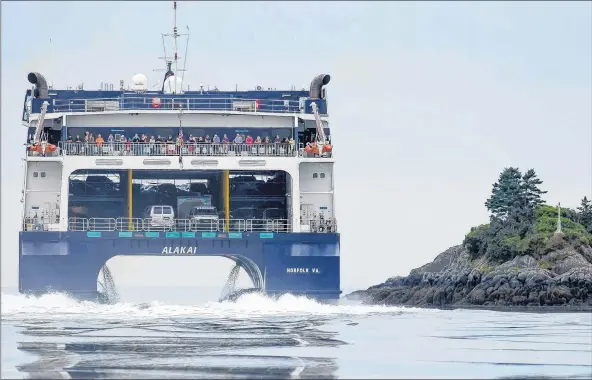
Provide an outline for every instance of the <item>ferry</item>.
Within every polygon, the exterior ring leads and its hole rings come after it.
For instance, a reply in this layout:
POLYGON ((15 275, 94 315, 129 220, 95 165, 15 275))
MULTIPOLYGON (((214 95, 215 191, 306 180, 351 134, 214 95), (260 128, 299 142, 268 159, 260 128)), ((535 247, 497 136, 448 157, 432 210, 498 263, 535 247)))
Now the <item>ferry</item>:
POLYGON ((105 300, 99 279, 108 270, 107 261, 116 256, 222 256, 231 260, 249 276, 255 290, 271 296, 290 294, 328 301, 340 298, 340 238, 335 210, 334 168, 335 158, 329 123, 326 87, 331 79, 328 74, 315 75, 309 88, 280 90, 257 86, 250 90, 223 91, 203 87, 193 90, 183 83, 185 64, 178 53, 179 39, 189 34, 179 34, 176 22, 177 3, 173 2, 175 21, 172 34, 162 34, 172 40, 172 52, 164 57, 164 77, 157 87, 149 87, 146 74, 135 74, 128 86, 122 79, 117 90, 109 83, 97 90, 78 88, 55 89, 40 72, 29 73, 22 115, 22 124, 28 128, 22 190, 22 227, 19 233, 19 289, 20 293, 37 295, 49 292, 65 292, 78 299, 105 300))

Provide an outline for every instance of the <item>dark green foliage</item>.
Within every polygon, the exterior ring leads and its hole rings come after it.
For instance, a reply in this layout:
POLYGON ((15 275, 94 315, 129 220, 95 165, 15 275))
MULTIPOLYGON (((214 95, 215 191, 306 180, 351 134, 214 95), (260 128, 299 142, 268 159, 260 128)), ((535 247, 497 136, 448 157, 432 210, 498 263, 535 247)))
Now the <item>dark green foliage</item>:
POLYGON ((520 207, 522 181, 519 169, 510 167, 503 170, 499 177, 498 182, 494 183, 491 196, 484 204, 491 213, 493 218, 504 220, 508 219, 514 214, 516 209, 520 207))
POLYGON ((514 231, 522 235, 526 233, 525 228, 525 224, 531 224, 537 206, 544 203, 541 196, 547 192, 542 190, 538 187, 543 183, 537 176, 534 169, 529 169, 523 176, 518 168, 514 168, 510 167, 505 169, 501 172, 497 182, 493 184, 492 193, 490 197, 484 204, 491 213, 491 220, 500 222, 513 226, 514 231))
POLYGON ((577 210, 577 222, 583 225, 589 233, 592 233, 592 201, 584 197, 581 202, 580 206, 577 210))
POLYGON ((592 203, 585 198, 577 212, 570 209, 561 209, 562 234, 555 234, 557 227, 557 208, 545 205, 541 197, 547 192, 538 188, 542 183, 532 168, 522 175, 518 168, 504 168, 497 181, 493 186, 491 195, 485 203, 486 207, 491 213, 490 224, 472 228, 465 238, 464 243, 472 258, 486 257, 491 260, 500 262, 509 260, 519 255, 529 254, 536 257, 567 244, 575 246, 592 243, 592 203))
POLYGON ((467 234, 463 243, 468 250, 470 254, 473 259, 484 255, 487 249, 487 245, 489 234, 489 225, 481 225, 477 227, 472 227, 470 232, 467 234))
POLYGON ((524 210, 523 212, 529 219, 538 206, 544 203, 541 197, 542 195, 547 193, 547 191, 540 190, 538 186, 542 184, 542 182, 537 176, 534 169, 529 169, 522 178, 521 188, 521 192, 520 196, 523 203, 520 207, 524 210))

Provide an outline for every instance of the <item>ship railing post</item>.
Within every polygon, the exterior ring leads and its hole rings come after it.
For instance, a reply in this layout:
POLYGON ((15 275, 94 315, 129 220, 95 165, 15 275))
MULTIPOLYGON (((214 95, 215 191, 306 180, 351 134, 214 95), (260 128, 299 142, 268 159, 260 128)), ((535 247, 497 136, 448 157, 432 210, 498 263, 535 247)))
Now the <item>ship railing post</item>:
POLYGON ((133 219, 133 196, 132 169, 128 169, 128 223, 128 227, 129 231, 133 231, 134 230, 133 219))

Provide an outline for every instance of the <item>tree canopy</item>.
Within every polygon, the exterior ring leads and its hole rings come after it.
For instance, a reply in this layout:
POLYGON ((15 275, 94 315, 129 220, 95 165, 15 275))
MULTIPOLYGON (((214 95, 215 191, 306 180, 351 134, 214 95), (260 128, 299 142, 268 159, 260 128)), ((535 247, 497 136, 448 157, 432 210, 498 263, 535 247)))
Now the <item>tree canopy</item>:
POLYGON ((581 205, 577 209, 577 214, 578 222, 586 228, 588 232, 592 233, 592 201, 584 197, 581 202, 581 205))
POLYGON ((556 249, 558 243, 581 244, 592 244, 592 202, 585 197, 577 210, 562 209, 560 218, 563 226, 563 234, 554 239, 558 216, 556 207, 544 205, 543 195, 547 193, 539 187, 544 183, 538 177, 534 169, 527 170, 523 175, 518 168, 510 167, 504 169, 500 174, 497 181, 493 184, 491 194, 484 204, 490 213, 490 223, 472 228, 465 238, 464 244, 474 258, 485 256, 493 260, 504 261, 522 254, 540 255, 551 249, 556 249))
POLYGON ((493 220, 510 223, 518 223, 531 220, 534 215, 537 206, 544 203, 542 196, 547 192, 542 190, 538 187, 543 183, 537 176, 534 169, 529 169, 523 176, 518 168, 509 167, 503 170, 499 176, 498 181, 493 184, 491 196, 486 200, 485 205, 490 213, 493 220))

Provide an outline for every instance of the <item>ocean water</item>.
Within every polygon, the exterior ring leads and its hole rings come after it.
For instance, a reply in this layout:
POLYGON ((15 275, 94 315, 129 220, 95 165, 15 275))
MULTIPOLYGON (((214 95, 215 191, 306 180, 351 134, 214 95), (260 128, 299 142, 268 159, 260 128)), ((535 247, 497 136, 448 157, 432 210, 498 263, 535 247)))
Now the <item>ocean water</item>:
POLYGON ((93 378, 430 378, 472 378, 553 377, 592 378, 592 315, 584 313, 512 313, 458 310, 448 311, 395 307, 367 306, 345 301, 335 305, 324 305, 309 299, 287 295, 276 300, 254 294, 246 295, 235 302, 216 302, 213 290, 120 289, 123 301, 112 306, 76 301, 63 294, 51 294, 36 298, 1 292, 1 379, 24 378, 88 379, 93 378))

